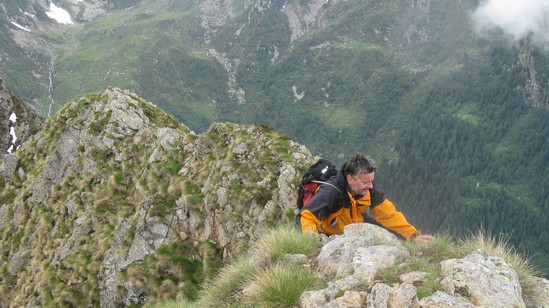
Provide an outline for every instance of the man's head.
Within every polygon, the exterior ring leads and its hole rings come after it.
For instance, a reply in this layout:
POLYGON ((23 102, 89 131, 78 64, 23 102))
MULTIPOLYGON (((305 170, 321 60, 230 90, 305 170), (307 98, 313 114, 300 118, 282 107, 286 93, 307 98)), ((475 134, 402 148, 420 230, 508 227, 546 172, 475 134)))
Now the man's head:
POLYGON ((349 161, 345 165, 343 170, 349 187, 352 193, 358 195, 366 195, 369 189, 373 188, 373 181, 375 176, 376 166, 374 161, 370 157, 360 153, 358 153, 351 157, 349 161))

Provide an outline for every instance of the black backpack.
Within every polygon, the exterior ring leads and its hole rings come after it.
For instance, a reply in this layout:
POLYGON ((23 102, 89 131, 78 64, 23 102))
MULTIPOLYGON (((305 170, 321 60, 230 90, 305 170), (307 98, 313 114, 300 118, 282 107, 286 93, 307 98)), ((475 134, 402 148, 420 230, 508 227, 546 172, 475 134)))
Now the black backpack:
MULTIPOLYGON (((337 174, 337 168, 333 165, 331 161, 326 159, 321 158, 313 165, 308 168, 305 172, 299 185, 298 190, 297 206, 299 210, 306 204, 307 204, 314 195, 318 189, 320 185, 325 183, 325 181, 337 174)), ((334 186, 335 188, 339 190, 338 188, 334 186)))

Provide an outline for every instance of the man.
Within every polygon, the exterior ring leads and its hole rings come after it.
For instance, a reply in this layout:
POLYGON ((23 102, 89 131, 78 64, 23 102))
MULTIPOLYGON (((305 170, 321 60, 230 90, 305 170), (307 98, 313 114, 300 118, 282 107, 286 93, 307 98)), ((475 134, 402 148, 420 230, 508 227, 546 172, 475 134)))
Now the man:
POLYGON ((396 209, 393 203, 386 198, 374 181, 376 169, 375 162, 368 156, 360 153, 355 155, 347 162, 343 166, 336 176, 328 180, 326 184, 321 185, 319 189, 313 197, 301 210, 295 220, 303 233, 311 232, 328 234, 326 235, 342 234, 344 226, 349 224, 367 222, 382 226, 398 236, 408 240, 415 239, 419 241, 429 241, 434 237, 427 235, 421 235, 419 231, 407 221, 404 215, 396 209), (373 217, 369 216, 368 209, 373 217))

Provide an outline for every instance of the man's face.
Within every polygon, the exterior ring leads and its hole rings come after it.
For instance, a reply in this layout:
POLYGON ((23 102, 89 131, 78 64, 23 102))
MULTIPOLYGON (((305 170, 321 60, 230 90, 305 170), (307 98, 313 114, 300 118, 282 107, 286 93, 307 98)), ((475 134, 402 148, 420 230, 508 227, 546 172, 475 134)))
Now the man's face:
POLYGON ((370 173, 360 173, 354 176, 348 175, 346 177, 348 185, 352 193, 358 195, 365 195, 368 193, 369 189, 373 188, 373 183, 375 175, 375 171, 370 173))

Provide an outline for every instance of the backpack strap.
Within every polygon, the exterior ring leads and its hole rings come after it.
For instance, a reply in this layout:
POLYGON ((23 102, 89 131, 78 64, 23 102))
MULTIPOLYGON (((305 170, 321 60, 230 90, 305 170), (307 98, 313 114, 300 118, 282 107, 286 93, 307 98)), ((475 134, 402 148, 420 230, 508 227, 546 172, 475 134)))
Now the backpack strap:
POLYGON ((321 181, 313 180, 312 182, 320 184, 326 184, 334 188, 343 196, 343 194, 339 188, 337 186, 327 182, 323 181, 321 181))

